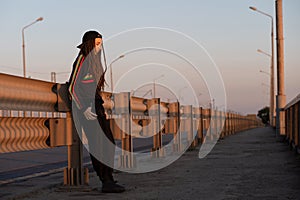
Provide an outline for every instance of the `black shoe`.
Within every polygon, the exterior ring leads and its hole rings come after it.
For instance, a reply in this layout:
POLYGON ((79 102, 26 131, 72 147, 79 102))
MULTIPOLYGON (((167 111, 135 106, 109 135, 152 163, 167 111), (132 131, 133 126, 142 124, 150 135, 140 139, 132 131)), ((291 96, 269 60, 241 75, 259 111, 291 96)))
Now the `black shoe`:
POLYGON ((107 181, 109 182, 104 182, 102 186, 102 192, 105 193, 121 193, 125 191, 125 188, 122 186, 117 184, 113 181, 107 181))
MULTIPOLYGON (((119 183, 117 182, 119 181, 115 180, 112 179, 114 183, 119 183)), ((105 181, 101 178, 98 179, 102 182, 105 181)))

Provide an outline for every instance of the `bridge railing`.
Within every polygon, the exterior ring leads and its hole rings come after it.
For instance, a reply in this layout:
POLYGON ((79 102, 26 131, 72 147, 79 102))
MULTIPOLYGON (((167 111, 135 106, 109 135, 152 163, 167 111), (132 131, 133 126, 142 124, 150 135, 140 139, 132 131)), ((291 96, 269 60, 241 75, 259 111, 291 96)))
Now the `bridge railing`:
POLYGON ((291 146, 299 153, 300 153, 300 108, 300 94, 296 97, 290 102, 285 106, 285 115, 286 121, 285 119, 286 125, 285 123, 286 131, 286 138, 291 146))
MULTIPOLYGON (((193 107, 190 105, 180 105, 179 102, 161 102, 159 98, 147 99, 135 97, 131 96, 129 92, 125 92, 112 94, 107 92, 101 92, 104 101, 104 105, 115 139, 121 141, 122 153, 119 158, 119 167, 130 168, 135 167, 135 160, 133 157, 133 138, 152 137, 152 156, 157 157, 164 156, 163 145, 162 139, 164 135, 173 135, 173 151, 180 151, 185 148, 187 143, 192 148, 202 143, 220 136, 222 138, 240 131, 261 126, 261 122, 254 116, 243 116, 233 112, 214 110, 216 109, 205 109, 201 107, 193 107), (182 141, 184 137, 186 141, 182 141)), ((67 185, 80 185, 88 182, 87 169, 82 169, 82 144, 74 126, 70 109, 67 104, 67 86, 48 82, 18 77, 0 73, 0 111, 0 153, 30 150, 60 146, 68 146, 68 166, 64 172, 64 183, 67 185), (18 115, 12 115, 15 111, 18 115)))

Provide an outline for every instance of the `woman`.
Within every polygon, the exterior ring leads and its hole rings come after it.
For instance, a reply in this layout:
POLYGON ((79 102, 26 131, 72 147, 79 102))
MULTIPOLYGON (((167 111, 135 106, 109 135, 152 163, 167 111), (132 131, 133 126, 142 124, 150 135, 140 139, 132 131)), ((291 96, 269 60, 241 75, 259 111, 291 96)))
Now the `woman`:
POLYGON ((103 105, 104 102, 99 92, 104 88, 105 79, 104 78, 106 67, 104 71, 101 63, 102 39, 102 35, 96 31, 87 31, 82 38, 82 43, 78 47, 80 51, 73 65, 72 73, 69 82, 70 83, 69 90, 73 102, 72 107, 73 119, 79 134, 83 128, 88 140, 90 156, 92 161, 93 167, 102 182, 102 192, 121 192, 125 191, 125 188, 117 184, 114 180, 112 175, 113 169, 108 166, 113 166, 115 142, 110 127, 109 122, 106 117, 103 105))

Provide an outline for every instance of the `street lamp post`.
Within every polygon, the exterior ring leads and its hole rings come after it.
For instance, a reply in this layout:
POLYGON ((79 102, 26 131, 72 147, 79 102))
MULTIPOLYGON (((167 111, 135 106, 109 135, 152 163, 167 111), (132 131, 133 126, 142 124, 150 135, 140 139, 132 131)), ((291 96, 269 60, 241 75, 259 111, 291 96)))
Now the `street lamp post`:
POLYGON ((270 86, 271 84, 270 91, 270 110, 271 118, 270 122, 272 126, 275 126, 274 119, 275 107, 274 98, 275 96, 274 91, 274 21, 272 16, 266 13, 259 10, 255 7, 249 7, 250 9, 266 16, 270 18, 271 20, 271 55, 267 54, 264 52, 260 50, 257 51, 266 55, 270 56, 271 60, 270 73, 271 74, 270 79, 270 86))
MULTIPOLYGON (((274 85, 272 81, 272 75, 269 73, 265 71, 261 70, 259 71, 262 73, 267 74, 270 78, 270 83, 269 87, 270 91, 269 96, 270 94, 270 100, 269 117, 269 121, 271 126, 275 126, 275 121, 273 115, 274 117, 274 108, 275 110, 274 101, 274 85)), ((271 55, 267 54, 264 52, 260 50, 257 51, 265 54, 269 56, 271 55)))
POLYGON ((181 91, 187 88, 187 86, 182 87, 181 90, 180 88, 178 93, 179 95, 179 102, 180 102, 182 98, 181 97, 181 91))
MULTIPOLYGON (((273 62, 272 63, 271 61, 270 73, 266 73, 270 76, 270 111, 269 109, 270 122, 271 126, 275 127, 275 109, 275 99, 274 78, 274 71, 273 62)), ((257 51, 271 58, 272 61, 273 61, 273 56, 260 49, 257 50, 257 51)))
POLYGON ((152 89, 150 89, 142 96, 143 98, 150 93, 151 93, 151 97, 153 94, 152 93, 152 89))
POLYGON ((165 74, 163 74, 159 76, 154 79, 153 80, 153 98, 156 98, 156 92, 155 81, 165 76, 163 75, 165 74))
POLYGON ((111 93, 113 93, 113 75, 112 68, 112 64, 118 60, 124 57, 126 55, 120 55, 120 56, 113 60, 109 66, 110 68, 110 74, 111 88, 111 93))
POLYGON ((52 82, 56 83, 56 79, 57 75, 65 74, 69 74, 71 72, 51 72, 51 82, 52 82))
POLYGON ((199 92, 197 97, 195 99, 195 106, 202 107, 200 105, 200 101, 201 97, 199 96, 203 95, 203 94, 199 92), (197 102, 197 100, 198 100, 198 101, 197 102), (197 103, 198 103, 198 104, 197 105, 197 103))
POLYGON ((271 86, 265 83, 261 83, 262 86, 270 87, 271 86))
POLYGON ((283 26, 282 0, 276 0, 276 24, 277 46, 277 86, 276 107, 276 135, 278 136, 282 136, 286 135, 285 126, 285 113, 283 109, 284 109, 286 102, 286 98, 284 90, 284 47, 283 26))
POLYGON ((25 55, 25 44, 24 33, 25 29, 34 24, 37 22, 42 21, 43 19, 43 17, 40 17, 33 22, 26 26, 22 28, 22 47, 23 63, 23 76, 26 77, 26 70, 25 55))
POLYGON ((56 72, 51 72, 51 82, 56 83, 56 72))
POLYGON ((258 72, 266 74, 269 76, 271 75, 271 74, 265 71, 261 70, 258 72))

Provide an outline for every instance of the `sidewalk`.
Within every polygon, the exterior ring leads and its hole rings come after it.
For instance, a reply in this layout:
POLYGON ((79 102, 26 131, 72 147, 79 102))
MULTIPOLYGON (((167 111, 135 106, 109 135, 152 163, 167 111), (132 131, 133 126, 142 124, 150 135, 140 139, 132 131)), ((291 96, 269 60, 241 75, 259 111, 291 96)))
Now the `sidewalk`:
POLYGON ((100 192, 101 185, 94 173, 90 173, 90 187, 83 188, 80 190, 69 191, 61 187, 63 179, 62 173, 58 173, 46 176, 31 179, 21 182, 0 186, 0 199, 89 199, 87 200, 99 199, 211 199, 300 199, 300 156, 293 153, 286 144, 276 142, 274 131, 270 128, 261 128, 243 132, 231 136, 219 141, 210 154, 205 159, 199 159, 198 156, 199 147, 195 150, 186 152, 181 158, 169 166, 165 168, 155 172, 143 174, 128 174, 123 172, 115 174, 115 178, 123 185, 127 188, 126 192, 119 194, 104 194, 100 192))

